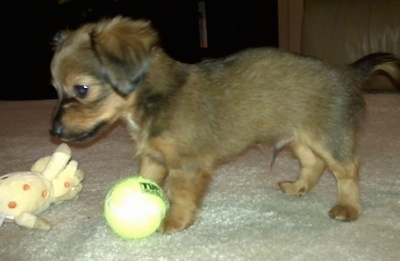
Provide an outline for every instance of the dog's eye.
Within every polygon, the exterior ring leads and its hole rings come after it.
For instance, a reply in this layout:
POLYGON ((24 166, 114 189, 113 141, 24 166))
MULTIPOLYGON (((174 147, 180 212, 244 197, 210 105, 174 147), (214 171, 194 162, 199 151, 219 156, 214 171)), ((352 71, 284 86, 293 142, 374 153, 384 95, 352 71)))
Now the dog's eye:
POLYGON ((73 93, 76 98, 85 98, 87 95, 89 90, 89 86, 85 85, 74 85, 73 88, 73 92, 75 93, 73 93))

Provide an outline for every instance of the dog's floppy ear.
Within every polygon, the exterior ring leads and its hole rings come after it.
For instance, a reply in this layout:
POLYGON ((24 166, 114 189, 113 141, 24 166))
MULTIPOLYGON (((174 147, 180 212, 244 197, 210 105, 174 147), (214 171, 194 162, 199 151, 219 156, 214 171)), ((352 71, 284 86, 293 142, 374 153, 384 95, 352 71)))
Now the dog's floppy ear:
POLYGON ((135 21, 125 18, 117 17, 113 19, 101 22, 95 26, 90 34, 91 44, 93 49, 101 63, 105 80, 109 82, 120 94, 125 95, 129 94, 142 84, 146 76, 148 70, 151 51, 152 47, 156 44, 158 40, 157 33, 153 30, 148 21, 139 20, 135 21))

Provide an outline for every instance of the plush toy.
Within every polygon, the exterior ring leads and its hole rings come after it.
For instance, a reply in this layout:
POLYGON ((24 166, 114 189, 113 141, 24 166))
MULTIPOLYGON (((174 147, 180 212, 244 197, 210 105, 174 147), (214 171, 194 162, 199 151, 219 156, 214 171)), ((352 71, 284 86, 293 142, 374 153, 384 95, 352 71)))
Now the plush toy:
POLYGON ((84 172, 78 168, 78 164, 75 160, 71 160, 71 150, 67 144, 60 144, 51 156, 44 157, 38 160, 32 167, 30 171, 18 172, 9 173, 0 177, 0 219, 7 221, 13 221, 21 226, 43 230, 49 230, 51 227, 50 223, 44 219, 37 216, 40 213, 46 210, 53 203, 59 203, 63 201, 73 199, 77 197, 82 188, 81 182, 84 177, 84 172))

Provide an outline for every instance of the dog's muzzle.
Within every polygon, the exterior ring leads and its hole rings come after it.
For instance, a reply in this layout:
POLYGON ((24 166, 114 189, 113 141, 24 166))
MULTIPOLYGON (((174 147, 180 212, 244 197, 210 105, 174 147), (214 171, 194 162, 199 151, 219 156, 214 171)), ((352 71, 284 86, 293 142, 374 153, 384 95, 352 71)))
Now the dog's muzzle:
POLYGON ((61 118, 63 102, 61 99, 57 104, 54 110, 53 114, 52 129, 50 130, 50 134, 56 138, 61 139, 63 138, 64 134, 64 126, 61 121, 61 118))
POLYGON ((52 130, 51 128, 50 133, 53 137, 66 141, 71 141, 82 142, 90 140, 97 136, 101 131, 104 127, 106 125, 105 122, 101 122, 98 124, 94 126, 91 129, 80 132, 74 131, 75 132, 67 131, 61 121, 55 120, 54 119, 52 130))
POLYGON ((53 123, 52 129, 50 130, 50 134, 56 138, 61 139, 63 138, 64 134, 64 127, 62 123, 60 121, 56 120, 53 123))

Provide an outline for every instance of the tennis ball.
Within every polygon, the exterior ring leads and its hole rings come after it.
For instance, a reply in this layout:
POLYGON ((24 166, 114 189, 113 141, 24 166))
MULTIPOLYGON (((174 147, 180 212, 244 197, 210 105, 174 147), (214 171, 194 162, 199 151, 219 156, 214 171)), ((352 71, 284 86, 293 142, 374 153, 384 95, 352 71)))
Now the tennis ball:
POLYGON ((167 208, 164 194, 162 189, 154 182, 139 176, 134 176, 120 181, 111 188, 106 197, 104 209, 104 215, 107 223, 117 235, 127 239, 147 237, 154 233, 159 227, 166 214, 167 208))

